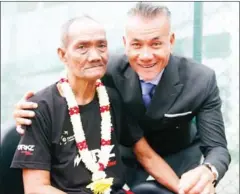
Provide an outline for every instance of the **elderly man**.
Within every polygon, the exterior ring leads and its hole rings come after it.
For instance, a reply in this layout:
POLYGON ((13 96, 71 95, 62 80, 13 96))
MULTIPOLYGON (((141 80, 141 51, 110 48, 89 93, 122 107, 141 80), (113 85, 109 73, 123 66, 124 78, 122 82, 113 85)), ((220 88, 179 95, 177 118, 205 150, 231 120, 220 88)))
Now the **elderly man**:
MULTIPOLYGON (((133 186, 145 181, 150 174, 156 180, 155 184, 160 183, 174 192, 182 194, 214 193, 214 188, 227 171, 230 161, 230 155, 228 150, 221 110, 221 101, 214 71, 207 67, 184 57, 174 56, 171 51, 176 37, 171 30, 171 15, 168 8, 148 3, 138 3, 128 13, 124 41, 126 55, 114 56, 109 62, 107 75, 105 77, 105 84, 116 88, 123 99, 125 112, 129 115, 128 128, 123 134, 128 133, 130 137, 124 136, 125 144, 133 147, 134 155, 125 151, 122 158, 127 159, 129 167, 129 181, 133 186), (175 173, 169 173, 169 169, 163 167, 162 157, 172 168, 175 173), (204 159, 202 165, 200 161, 203 153, 204 159), (176 179, 175 174, 179 175, 180 181, 176 179), (196 122, 192 122, 194 117, 196 122)), ((31 103, 20 102, 14 114, 18 125, 28 124, 24 117, 30 117, 29 112, 21 109, 32 107, 31 103)))
POLYGON ((76 18, 65 23, 62 34, 62 44, 57 51, 60 59, 65 65, 67 74, 63 74, 60 80, 37 93, 34 97, 29 100, 38 103, 38 107, 35 111, 35 117, 32 121, 31 125, 21 139, 15 153, 12 165, 13 168, 19 168, 23 169, 23 175, 24 189, 26 194, 62 194, 66 193, 71 194, 86 194, 91 192, 100 194, 115 193, 126 193, 122 188, 125 182, 125 177, 123 165, 118 151, 117 140, 119 135, 117 134, 122 127, 121 104, 116 91, 105 87, 100 80, 106 70, 106 65, 108 57, 106 34, 102 25, 90 18, 84 17, 76 18))

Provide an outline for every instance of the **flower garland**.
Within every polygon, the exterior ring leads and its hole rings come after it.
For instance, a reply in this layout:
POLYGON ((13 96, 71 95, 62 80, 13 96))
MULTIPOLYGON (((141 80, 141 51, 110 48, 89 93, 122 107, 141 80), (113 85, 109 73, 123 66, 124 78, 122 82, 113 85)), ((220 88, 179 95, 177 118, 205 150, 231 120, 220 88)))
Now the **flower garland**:
MULTIPOLYGON (((113 178, 106 178, 106 174, 103 170, 106 168, 109 161, 111 149, 111 136, 112 126, 110 110, 110 103, 108 95, 105 87, 100 80, 96 80, 96 88, 99 101, 101 117, 101 148, 99 156, 99 161, 95 162, 88 148, 80 116, 80 112, 77 101, 76 102, 75 96, 69 83, 67 77, 67 72, 63 71, 59 83, 64 96, 66 99, 68 106, 69 113, 72 124, 75 137, 76 144, 80 155, 82 156, 82 160, 85 164, 86 168, 92 172, 92 180, 93 182, 86 186, 89 188, 96 194, 110 194, 111 190, 111 187, 113 183, 113 178)), ((126 184, 122 187, 126 194, 133 194, 129 189, 126 184)))
POLYGON ((73 92, 68 82, 68 80, 65 76, 60 79, 59 83, 67 102, 70 118, 72 124, 75 137, 76 144, 80 155, 82 156, 82 160, 88 170, 92 172, 92 181, 94 182, 87 186, 89 187, 96 193, 110 193, 111 189, 110 188, 113 182, 113 178, 106 179, 106 174, 104 171, 108 164, 111 150, 111 132, 112 126, 110 110, 110 104, 108 95, 106 89, 100 80, 96 80, 96 88, 99 100, 100 109, 101 117, 101 147, 99 157, 99 161, 95 162, 88 148, 85 135, 84 133, 80 115, 80 111, 76 100, 73 92))

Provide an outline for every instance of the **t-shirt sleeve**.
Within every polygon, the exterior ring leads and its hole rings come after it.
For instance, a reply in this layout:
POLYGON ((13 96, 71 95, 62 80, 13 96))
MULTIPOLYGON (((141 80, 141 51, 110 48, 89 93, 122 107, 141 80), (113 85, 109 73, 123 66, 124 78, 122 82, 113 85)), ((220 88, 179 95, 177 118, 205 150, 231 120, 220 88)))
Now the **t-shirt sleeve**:
POLYGON ((42 108, 39 102, 39 108, 35 112, 35 116, 32 120, 32 125, 25 127, 25 133, 21 138, 18 146, 17 146, 11 167, 14 168, 29 169, 33 169, 46 170, 50 171, 51 165, 51 155, 50 151, 51 147, 51 139, 50 141, 51 133, 50 117, 45 109, 44 111, 44 104, 42 108))

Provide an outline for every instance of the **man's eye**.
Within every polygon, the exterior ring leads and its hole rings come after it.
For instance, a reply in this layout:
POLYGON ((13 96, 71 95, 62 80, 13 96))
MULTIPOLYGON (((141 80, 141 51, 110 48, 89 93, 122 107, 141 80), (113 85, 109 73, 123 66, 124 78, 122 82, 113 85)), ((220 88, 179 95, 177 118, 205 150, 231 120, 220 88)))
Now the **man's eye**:
POLYGON ((80 45, 77 47, 77 51, 81 53, 86 53, 88 49, 86 45, 80 45))
POLYGON ((132 47, 136 48, 140 48, 141 45, 138 43, 132 43, 132 47))
POLYGON ((85 49, 87 47, 83 45, 79 45, 78 48, 81 49, 85 49))
POLYGON ((152 46, 157 47, 161 46, 163 44, 160 42, 156 42, 152 44, 152 46))
POLYGON ((102 48, 106 48, 108 46, 105 44, 101 44, 97 47, 102 48))
POLYGON ((107 44, 102 43, 103 44, 99 44, 97 47, 100 52, 105 52, 107 49, 107 44))

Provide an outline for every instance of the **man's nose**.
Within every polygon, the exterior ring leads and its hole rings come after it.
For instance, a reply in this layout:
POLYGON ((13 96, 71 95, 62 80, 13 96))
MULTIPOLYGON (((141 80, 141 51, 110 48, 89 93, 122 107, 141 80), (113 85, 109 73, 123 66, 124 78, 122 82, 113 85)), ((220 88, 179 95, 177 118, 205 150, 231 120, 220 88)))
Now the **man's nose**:
POLYGON ((151 49, 144 47, 146 48, 144 48, 140 51, 139 58, 140 60, 145 61, 151 61, 153 57, 153 53, 152 53, 151 49))
POLYGON ((91 62, 97 61, 101 60, 101 56, 97 50, 98 49, 92 48, 89 52, 88 56, 88 60, 91 62))

